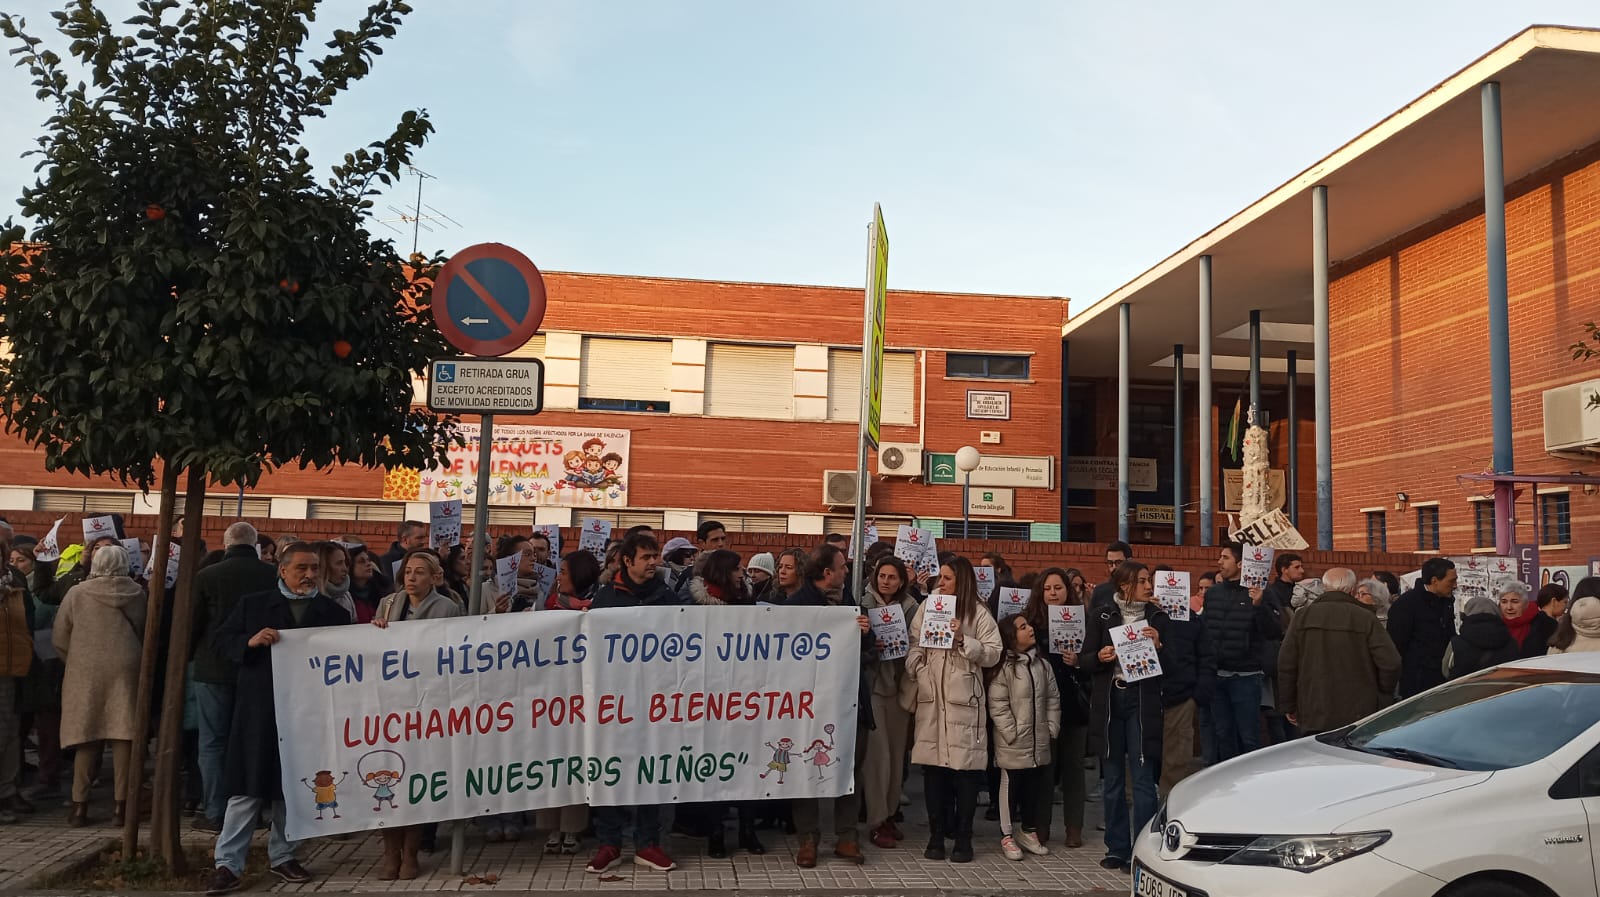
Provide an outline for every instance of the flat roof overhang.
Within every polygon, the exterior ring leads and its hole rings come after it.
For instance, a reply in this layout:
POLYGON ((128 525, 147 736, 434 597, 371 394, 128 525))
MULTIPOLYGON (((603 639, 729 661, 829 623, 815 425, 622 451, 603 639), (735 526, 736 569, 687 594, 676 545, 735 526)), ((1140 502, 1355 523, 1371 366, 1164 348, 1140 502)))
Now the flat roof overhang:
MULTIPOLYGON (((1131 304, 1131 369, 1135 380, 1171 380, 1173 344, 1198 351, 1198 258, 1213 256, 1213 355, 1248 356, 1248 340, 1229 332, 1247 324, 1251 309, 1261 310, 1263 323, 1312 324, 1312 187, 1325 184, 1329 192, 1329 256, 1335 263, 1364 253, 1458 209, 1483 200, 1481 85, 1492 80, 1501 83, 1505 178, 1508 184, 1600 141, 1600 55, 1600 30, 1538 25, 1521 32, 1253 204, 1067 321, 1061 335, 1070 340, 1069 375, 1114 377, 1118 359, 1118 305, 1131 304)), ((1312 372, 1310 342, 1271 340, 1266 332, 1262 344, 1263 357, 1282 358, 1286 350, 1299 350, 1300 372, 1309 382, 1312 372)), ((1218 382, 1231 382, 1239 376, 1218 367, 1218 382)))

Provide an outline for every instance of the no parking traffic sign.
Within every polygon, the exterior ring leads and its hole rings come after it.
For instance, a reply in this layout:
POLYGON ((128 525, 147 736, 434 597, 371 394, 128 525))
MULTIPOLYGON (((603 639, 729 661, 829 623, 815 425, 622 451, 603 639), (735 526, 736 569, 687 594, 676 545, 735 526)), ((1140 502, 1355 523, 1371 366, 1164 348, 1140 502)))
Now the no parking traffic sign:
POLYGON ((449 343, 464 353, 479 356, 501 356, 520 347, 537 332, 546 309, 546 294, 542 276, 533 263, 517 250, 496 242, 473 245, 456 253, 442 269, 434 285, 432 306, 438 328, 449 343))

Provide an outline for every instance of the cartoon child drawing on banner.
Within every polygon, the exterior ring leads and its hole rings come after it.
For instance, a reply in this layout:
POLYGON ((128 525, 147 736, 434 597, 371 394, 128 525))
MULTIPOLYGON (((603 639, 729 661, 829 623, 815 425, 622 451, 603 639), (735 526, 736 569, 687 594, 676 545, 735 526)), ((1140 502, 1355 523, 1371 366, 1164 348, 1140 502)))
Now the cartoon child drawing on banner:
POLYGON ((840 761, 830 755, 835 748, 830 738, 835 730, 835 726, 831 723, 824 726, 824 732, 828 736, 828 740, 817 739, 803 752, 801 756, 810 755, 808 762, 813 766, 816 772, 818 783, 825 779, 824 769, 840 761))
POLYGON ((330 770, 318 770, 311 779, 301 778, 302 783, 313 792, 317 813, 316 820, 324 820, 324 810, 332 809, 334 819, 342 818, 338 812, 337 788, 349 774, 343 771, 338 780, 334 780, 330 770))
POLYGON ((571 486, 582 487, 587 485, 585 474, 585 457, 583 453, 578 451, 572 451, 565 454, 563 458, 563 463, 566 473, 565 478, 558 484, 564 486, 571 486))
POLYGON ((758 778, 765 779, 773 772, 778 772, 778 784, 784 784, 784 776, 792 759, 792 751, 795 743, 789 738, 782 738, 777 743, 767 742, 765 746, 773 750, 773 759, 769 762, 767 770, 760 774, 758 778))
POLYGON ((374 791, 375 811, 382 811, 384 801, 388 802, 391 810, 397 809, 397 797, 393 787, 403 782, 405 767, 404 759, 396 752, 389 750, 378 750, 367 753, 358 762, 358 773, 364 785, 374 791))

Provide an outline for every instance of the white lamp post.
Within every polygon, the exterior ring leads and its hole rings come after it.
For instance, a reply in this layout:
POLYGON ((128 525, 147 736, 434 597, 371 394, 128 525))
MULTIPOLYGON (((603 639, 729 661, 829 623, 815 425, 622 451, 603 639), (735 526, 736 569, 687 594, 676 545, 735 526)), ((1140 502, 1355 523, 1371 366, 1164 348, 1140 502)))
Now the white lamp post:
POLYGON ((970 480, 971 472, 981 464, 981 455, 978 449, 971 446, 962 446, 955 454, 955 463, 957 468, 964 473, 963 494, 963 539, 969 538, 970 520, 970 480))

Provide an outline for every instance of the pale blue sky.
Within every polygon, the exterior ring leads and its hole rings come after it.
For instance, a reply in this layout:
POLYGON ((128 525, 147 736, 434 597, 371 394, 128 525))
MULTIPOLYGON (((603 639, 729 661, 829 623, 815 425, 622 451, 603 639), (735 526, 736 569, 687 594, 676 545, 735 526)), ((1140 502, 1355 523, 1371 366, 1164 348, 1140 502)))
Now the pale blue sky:
MULTIPOLYGON (((1338 4, 1263 2, 893 2, 558 2, 554 0, 412 0, 417 10, 365 80, 315 126, 309 144, 321 163, 385 134, 404 108, 426 107, 439 131, 417 160, 431 175, 423 199, 464 225, 422 237, 423 247, 450 251, 482 240, 512 243, 544 269, 858 286, 864 278, 866 224, 874 200, 883 204, 891 238, 890 288, 1068 295, 1083 309, 1530 23, 1600 25, 1594 0, 1347 0, 1338 4)), ((21 70, 0 67, 0 217, 7 216, 32 164, 19 159, 45 116, 21 70)), ((57 1, 0 0, 40 31, 57 1)), ((365 5, 351 0, 327 0, 320 26, 347 25, 365 5)), ((410 204, 412 181, 392 201, 410 204)))

